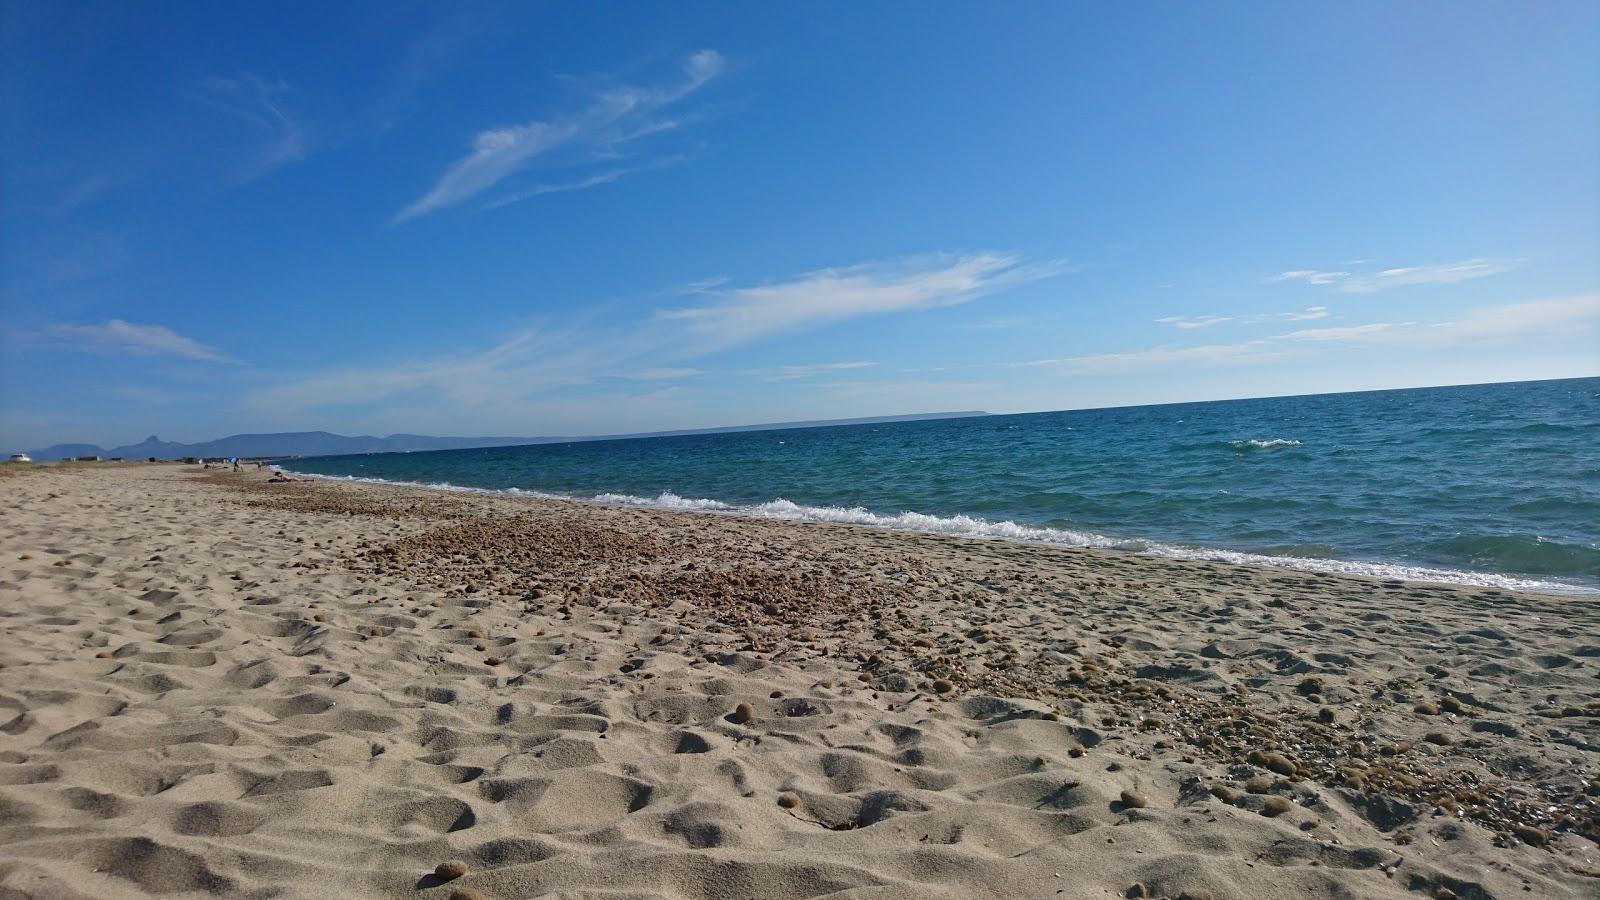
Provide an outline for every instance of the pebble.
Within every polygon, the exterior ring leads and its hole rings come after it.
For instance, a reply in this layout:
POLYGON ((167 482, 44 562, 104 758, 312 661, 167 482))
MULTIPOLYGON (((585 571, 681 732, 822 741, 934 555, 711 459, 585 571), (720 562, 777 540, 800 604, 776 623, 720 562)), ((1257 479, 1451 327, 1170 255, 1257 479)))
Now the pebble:
POLYGON ((1144 808, 1148 805, 1148 801, 1146 797, 1136 790, 1132 789, 1124 789, 1120 795, 1120 799, 1123 806, 1129 808, 1144 808))
POLYGON ((730 721, 736 724, 746 724, 753 720, 755 716, 755 711, 751 704, 747 703, 739 703, 729 717, 730 721))
POLYGON ((781 808, 788 809, 793 809, 799 805, 799 799, 797 795, 791 792, 782 792, 777 799, 777 803, 781 808))
POLYGON ((434 871, 435 876, 445 881, 457 879, 467 874, 468 870, 466 863, 459 860, 451 860, 439 864, 434 871))

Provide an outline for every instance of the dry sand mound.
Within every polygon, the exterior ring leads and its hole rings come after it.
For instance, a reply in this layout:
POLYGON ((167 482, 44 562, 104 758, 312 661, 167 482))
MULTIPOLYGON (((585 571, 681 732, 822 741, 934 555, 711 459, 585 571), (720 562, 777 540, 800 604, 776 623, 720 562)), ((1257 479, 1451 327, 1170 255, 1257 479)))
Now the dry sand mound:
POLYGON ((823 527, 313 485, 229 487, 166 466, 12 476, 0 556, 0 879, 7 896, 118 898, 150 895, 482 897, 1577 897, 1596 884, 1592 787, 1598 758, 1595 616, 1579 603, 823 527), (1424 793, 1470 789, 1486 796, 1437 811, 1424 793))

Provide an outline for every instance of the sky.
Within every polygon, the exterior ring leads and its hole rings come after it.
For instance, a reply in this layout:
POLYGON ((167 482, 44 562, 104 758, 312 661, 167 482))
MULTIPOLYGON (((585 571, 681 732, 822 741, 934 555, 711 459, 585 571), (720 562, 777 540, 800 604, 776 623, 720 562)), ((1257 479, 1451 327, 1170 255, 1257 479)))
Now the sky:
POLYGON ((969 409, 1012 412, 1600 374, 1600 5, 1591 2, 802 4, 0 3, 0 450, 67 442, 199 441, 234 433, 324 429, 344 434, 573 435, 969 409))

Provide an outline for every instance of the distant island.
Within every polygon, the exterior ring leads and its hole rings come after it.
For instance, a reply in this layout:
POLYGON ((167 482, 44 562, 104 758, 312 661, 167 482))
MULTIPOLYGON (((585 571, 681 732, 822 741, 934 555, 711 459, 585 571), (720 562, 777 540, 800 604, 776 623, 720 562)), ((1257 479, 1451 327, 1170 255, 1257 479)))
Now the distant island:
POLYGON ((464 437, 394 434, 387 436, 347 436, 321 431, 234 435, 200 443, 167 442, 153 435, 140 442, 106 449, 90 443, 62 443, 26 452, 33 460, 48 461, 85 457, 120 458, 129 460, 239 457, 243 458, 341 455, 375 453, 428 451, 722 433, 898 422, 984 416, 990 414, 982 411, 956 411, 904 415, 787 422, 613 435, 517 437, 464 437))

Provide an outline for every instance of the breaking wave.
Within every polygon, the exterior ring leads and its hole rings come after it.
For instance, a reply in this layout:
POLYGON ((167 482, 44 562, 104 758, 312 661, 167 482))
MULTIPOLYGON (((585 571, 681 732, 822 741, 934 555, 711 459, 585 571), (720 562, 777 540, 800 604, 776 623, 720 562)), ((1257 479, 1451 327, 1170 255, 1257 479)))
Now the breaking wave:
MULTIPOLYGON (((1172 559, 1206 561, 1411 581, 1476 586, 1515 590, 1589 594, 1590 590, 1559 581, 1523 578, 1500 574, 1337 559, 1316 555, 1290 555, 1296 547, 1270 548, 1265 552, 1247 552, 1116 537, 1085 531, 986 519, 964 515, 938 516, 915 512, 880 514, 862 507, 808 506, 780 498, 761 503, 741 506, 707 498, 685 498, 668 491, 652 497, 606 492, 586 497, 512 488, 475 488, 440 482, 424 483, 357 476, 291 472, 298 477, 423 488, 463 493, 564 500, 604 505, 874 527, 958 537, 1001 540, 1042 545, 1128 551, 1172 559)), ((1330 549, 1318 545, 1300 545, 1301 552, 1323 553, 1330 549)), ((1298 445, 1298 441, 1268 443, 1298 445)))

